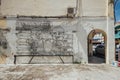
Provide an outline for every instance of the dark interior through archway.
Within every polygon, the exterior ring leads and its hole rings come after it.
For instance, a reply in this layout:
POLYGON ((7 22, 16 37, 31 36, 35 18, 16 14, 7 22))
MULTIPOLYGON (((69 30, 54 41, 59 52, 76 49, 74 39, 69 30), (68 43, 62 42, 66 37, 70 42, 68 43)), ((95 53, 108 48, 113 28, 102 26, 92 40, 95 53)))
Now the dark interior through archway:
POLYGON ((88 63, 97 63, 97 64, 101 63, 105 63, 106 53, 106 44, 105 37, 104 33, 98 30, 94 30, 89 34, 88 39, 88 63))

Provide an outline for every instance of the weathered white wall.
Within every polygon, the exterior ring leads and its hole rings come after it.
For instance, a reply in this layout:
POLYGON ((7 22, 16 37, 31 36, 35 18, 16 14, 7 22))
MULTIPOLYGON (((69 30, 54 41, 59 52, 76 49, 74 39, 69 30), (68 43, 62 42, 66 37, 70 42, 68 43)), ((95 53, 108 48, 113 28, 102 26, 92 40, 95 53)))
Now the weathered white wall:
MULTIPOLYGON (((54 26, 61 25, 65 30, 65 32, 72 34, 73 34, 73 49, 74 61, 77 62, 87 63, 88 61, 88 50, 87 52, 88 48, 87 39, 90 32, 94 29, 100 29, 106 32, 107 36, 107 53, 106 62, 108 63, 112 63, 110 62, 114 61, 114 53, 115 49, 114 42, 114 35, 113 20, 111 19, 110 18, 107 22, 107 17, 100 17, 94 18, 82 17, 82 18, 71 20, 63 19, 59 19, 51 20, 52 24, 56 25, 54 26), (76 32, 73 32, 74 31, 76 32)), ((7 34, 7 39, 10 45, 11 49, 14 54, 16 54, 16 47, 17 47, 15 42, 16 42, 15 30, 16 24, 16 19, 8 19, 7 22, 8 27, 12 28, 11 29, 11 32, 7 34)), ((8 63, 13 62, 13 57, 10 57, 7 59, 8 63)))
MULTIPOLYGON (((77 0, 2 0, 1 7, 1 11, 2 15, 17 15, 32 16, 30 15, 35 16, 35 15, 38 16, 59 16, 66 15, 67 13, 67 9, 68 7, 72 7, 76 8, 77 4, 77 0)), ((81 11, 82 12, 78 12, 84 16, 106 16, 107 14, 106 10, 107 8, 107 0, 80 0, 78 1, 80 5, 81 6, 78 6, 81 11)))
POLYGON ((107 8, 107 0, 82 0, 82 6, 83 16, 106 16, 107 14, 106 10, 107 8))
MULTIPOLYGON (((82 17, 78 19, 75 19, 71 20, 67 19, 63 20, 64 19, 58 19, 54 20, 52 24, 57 25, 55 26, 59 25, 64 26, 66 32, 68 32, 74 35, 73 46, 75 61, 80 62, 86 63, 88 62, 87 39, 88 35, 92 29, 100 29, 106 32, 107 36, 107 56, 106 61, 108 63, 112 63, 110 62, 114 61, 114 53, 115 49, 114 42, 114 24, 113 19, 105 17, 100 17, 103 16, 107 16, 107 0, 80 0, 80 11, 81 16, 86 16, 86 17, 82 17), (97 16, 98 17, 93 17, 93 16, 97 16), (76 31, 74 34, 73 31, 76 31), (88 15, 90 17, 87 17, 88 15)), ((76 0, 38 0, 2 0, 2 2, 1 11, 2 15, 14 15, 35 16, 57 16, 66 15, 67 13, 67 8, 70 7, 76 7, 76 0)), ((15 45, 16 40, 15 31, 16 23, 16 19, 11 19, 11 18, 7 20, 7 27, 11 28, 11 32, 6 35, 8 35, 7 38, 12 51, 12 53, 16 53, 16 43, 15 45)), ((10 61, 9 59, 13 60, 13 58, 9 58, 8 61, 10 61)))
POLYGON ((1 11, 2 15, 17 15, 32 16, 30 15, 35 16, 35 15, 38 16, 59 16, 66 15, 67 13, 67 8, 70 7, 76 7, 76 0, 2 0, 1 5, 1 11))
POLYGON ((115 39, 114 26, 114 19, 109 17, 108 19, 107 26, 108 26, 107 29, 107 36, 108 34, 107 41, 108 41, 107 46, 107 63, 113 63, 111 62, 115 61, 115 39))
MULTIPOLYGON (((81 58, 82 58, 81 54, 79 53, 81 49, 78 49, 78 45, 79 47, 78 42, 78 36, 77 38, 76 32, 74 33, 75 32, 72 32, 77 30, 77 27, 79 24, 78 25, 79 21, 78 19, 68 19, 70 20, 66 19, 50 19, 52 25, 55 26, 62 26, 64 28, 65 32, 66 33, 74 35, 73 36, 73 47, 72 45, 73 49, 73 54, 75 57, 74 56, 74 61, 76 61, 81 62, 81 58)), ((13 63, 14 59, 14 54, 18 54, 16 53, 17 51, 17 42, 16 42, 18 38, 17 38, 16 34, 16 30, 15 29, 17 25, 16 26, 16 21, 19 19, 16 18, 9 18, 5 21, 7 21, 7 28, 10 28, 10 32, 6 34, 8 35, 6 37, 10 47, 11 52, 7 54, 9 54, 13 53, 13 55, 9 55, 11 56, 7 57, 7 59, 6 63, 13 63)), ((28 59, 29 61, 29 57, 25 57, 27 58, 20 58, 23 59, 27 60, 28 59)), ((42 19, 36 19, 37 23, 39 20, 44 20, 42 19)), ((24 20, 27 21, 27 19, 24 20)), ((71 62, 70 59, 69 61, 71 62)), ((29 22, 29 19, 28 20, 29 22)), ((58 58, 59 60, 59 57, 58 58)))
POLYGON ((109 11, 108 15, 112 18, 114 18, 114 13, 113 4, 109 4, 109 8, 108 11, 109 11))
POLYGON ((6 64, 13 64, 14 59, 14 55, 16 52, 16 34, 15 30, 16 26, 16 19, 8 19, 6 20, 7 22, 6 26, 7 24, 7 28, 11 29, 9 30, 11 31, 6 34, 6 39, 7 39, 10 51, 11 52, 6 53, 9 55, 6 60, 6 64))
POLYGON ((80 48, 80 53, 82 53, 83 62, 87 62, 88 60, 87 61, 88 57, 87 59, 88 52, 87 49, 88 51, 87 47, 88 49, 87 39, 90 32, 94 29, 99 29, 104 31, 105 33, 106 31, 107 37, 107 50, 106 59, 106 63, 112 63, 114 61, 115 57, 115 51, 114 53, 115 49, 115 47, 114 43, 115 45, 114 38, 114 27, 113 29, 114 25, 114 20, 110 18, 104 17, 85 17, 81 18, 81 26, 83 27, 79 27, 78 25, 78 38, 80 42, 79 41, 80 45, 79 44, 80 48), (83 33, 85 34, 80 34, 83 33))

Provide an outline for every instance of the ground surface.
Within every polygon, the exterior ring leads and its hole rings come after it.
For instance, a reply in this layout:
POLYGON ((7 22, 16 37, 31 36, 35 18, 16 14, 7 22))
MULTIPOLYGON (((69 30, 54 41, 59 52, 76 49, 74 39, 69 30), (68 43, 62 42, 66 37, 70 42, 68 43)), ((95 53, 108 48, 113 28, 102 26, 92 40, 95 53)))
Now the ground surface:
POLYGON ((117 67, 113 67, 109 65, 103 65, 105 64, 97 65, 98 64, 94 65, 90 64, 91 65, 75 65, 77 64, 70 65, 66 64, 68 65, 0 65, 0 80, 120 80, 120 66, 119 68, 117 67))
POLYGON ((105 59, 103 58, 97 57, 95 56, 91 56, 88 58, 89 60, 88 59, 89 63, 105 63, 105 59))

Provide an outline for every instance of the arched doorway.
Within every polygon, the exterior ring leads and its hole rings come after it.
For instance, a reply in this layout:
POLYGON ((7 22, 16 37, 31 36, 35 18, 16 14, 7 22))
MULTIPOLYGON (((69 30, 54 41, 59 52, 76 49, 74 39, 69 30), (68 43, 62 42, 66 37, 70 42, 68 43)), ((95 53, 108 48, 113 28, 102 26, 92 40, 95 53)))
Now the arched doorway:
POLYGON ((106 63, 106 55, 107 41, 107 36, 105 32, 99 29, 95 29, 91 31, 88 36, 88 63, 98 63, 96 64, 102 63, 106 63))

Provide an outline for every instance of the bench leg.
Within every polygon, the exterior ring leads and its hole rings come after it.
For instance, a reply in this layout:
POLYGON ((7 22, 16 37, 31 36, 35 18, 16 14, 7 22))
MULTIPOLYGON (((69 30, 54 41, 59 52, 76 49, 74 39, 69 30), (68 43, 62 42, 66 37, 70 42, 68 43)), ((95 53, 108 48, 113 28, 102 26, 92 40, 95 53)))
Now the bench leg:
POLYGON ((16 55, 14 55, 14 64, 16 64, 16 55))

